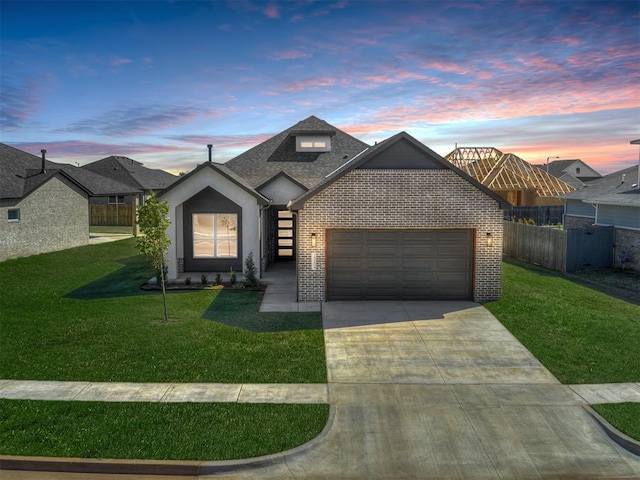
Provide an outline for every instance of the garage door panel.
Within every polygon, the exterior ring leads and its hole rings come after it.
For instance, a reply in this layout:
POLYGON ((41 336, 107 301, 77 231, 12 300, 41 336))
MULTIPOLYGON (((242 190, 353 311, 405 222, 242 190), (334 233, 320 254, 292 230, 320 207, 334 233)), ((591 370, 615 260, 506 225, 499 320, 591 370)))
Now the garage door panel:
POLYGON ((402 231, 328 230, 327 235, 327 299, 332 300, 365 299, 409 299, 413 300, 428 299, 472 299, 473 232, 469 230, 406 230, 402 231))

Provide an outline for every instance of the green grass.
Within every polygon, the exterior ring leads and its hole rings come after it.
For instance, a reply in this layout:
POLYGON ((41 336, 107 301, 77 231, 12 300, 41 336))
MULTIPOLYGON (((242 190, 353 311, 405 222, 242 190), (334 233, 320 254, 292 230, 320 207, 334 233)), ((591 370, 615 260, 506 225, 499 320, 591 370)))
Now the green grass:
POLYGON ((617 403, 615 404, 607 404, 593 405, 592 407, 610 423, 626 435, 635 439, 640 440, 640 403, 617 403))
POLYGON ((60 402, 0 400, 0 444, 2 453, 15 455, 96 458, 192 460, 222 460, 253 457, 287 450, 311 440, 323 430, 328 414, 328 405, 220 404, 192 404, 60 402))
POLYGON ((314 313, 260 314, 258 310, 262 296, 260 291, 214 290, 172 292, 168 294, 169 322, 162 321, 162 298, 160 292, 144 292, 138 287, 154 273, 136 252, 134 238, 0 263, 0 280, 3 286, 0 301, 0 379, 157 382, 286 383, 326 383, 326 373, 321 315, 314 313))
MULTIPOLYGON (((283 383, 326 383, 326 372, 321 317, 319 313, 262 314, 258 312, 262 291, 212 290, 173 292, 168 293, 169 322, 164 322, 161 293, 140 290, 139 286, 153 275, 153 271, 136 252, 134 238, 14 260, 0 263, 0 379, 148 382, 283 383)), ((0 400, 0 454, 20 455, 211 460, 243 458, 281 451, 308 441, 320 432, 328 419, 327 405, 166 404, 0 400)))
POLYGON ((511 263, 503 263, 503 290, 501 300, 484 305, 564 384, 640 382, 640 307, 577 284, 556 273, 534 267, 511 263))
POLYGON ((132 226, 95 226, 91 225, 90 228, 90 234, 94 235, 97 234, 104 234, 108 235, 119 234, 132 234, 133 228, 132 226))

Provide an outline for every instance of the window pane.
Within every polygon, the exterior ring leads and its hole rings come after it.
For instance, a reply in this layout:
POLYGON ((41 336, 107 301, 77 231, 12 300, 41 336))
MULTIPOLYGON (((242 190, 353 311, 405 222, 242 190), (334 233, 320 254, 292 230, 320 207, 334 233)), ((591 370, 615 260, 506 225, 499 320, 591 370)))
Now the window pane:
POLYGON ((278 227, 281 228, 289 228, 289 229, 293 228, 293 220, 279 220, 278 223, 278 227))
POLYGON ((293 212, 286 210, 280 210, 282 211, 278 211, 278 218, 283 219, 288 219, 293 218, 293 212))
POLYGON ((293 239, 289 238, 290 239, 283 238, 285 239, 282 238, 278 239, 278 246, 281 247, 293 247, 293 239))
POLYGON ((278 255, 281 256, 292 256, 293 254, 293 249, 279 249, 278 251, 278 255))
POLYGON ((193 214, 193 237, 194 257, 214 258, 214 238, 213 223, 214 215, 210 214, 193 214))
POLYGON ((9 209, 8 212, 8 221, 19 221, 20 219, 20 209, 9 209))
POLYGON ((279 230, 278 231, 278 237, 291 238, 293 237, 293 230, 285 230, 281 229, 279 230))
POLYGON ((237 257, 237 216, 234 214, 218 214, 216 220, 216 242, 217 246, 216 251, 216 256, 228 258, 231 257, 237 257))

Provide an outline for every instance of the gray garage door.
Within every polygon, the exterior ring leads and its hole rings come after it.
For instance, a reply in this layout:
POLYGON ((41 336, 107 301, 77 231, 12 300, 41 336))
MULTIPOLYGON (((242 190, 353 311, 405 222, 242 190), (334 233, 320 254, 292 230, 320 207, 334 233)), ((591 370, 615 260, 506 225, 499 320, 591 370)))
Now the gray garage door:
POLYGON ((473 232, 469 230, 406 230, 396 231, 364 230, 328 230, 327 235, 327 300, 376 300, 395 299, 418 300, 472 300, 473 248, 473 232))

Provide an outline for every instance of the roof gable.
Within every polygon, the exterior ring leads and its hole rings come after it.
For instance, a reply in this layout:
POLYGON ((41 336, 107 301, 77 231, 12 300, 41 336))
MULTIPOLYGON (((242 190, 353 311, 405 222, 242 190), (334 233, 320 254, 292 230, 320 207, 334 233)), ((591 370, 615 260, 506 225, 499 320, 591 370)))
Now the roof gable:
POLYGON ((498 202, 502 209, 510 205, 506 200, 492 191, 440 156, 435 152, 405 132, 401 132, 369 148, 327 176, 323 182, 311 190, 290 203, 288 207, 293 210, 300 210, 306 202, 349 172, 355 169, 369 169, 368 164, 374 165, 374 169, 388 168, 393 169, 432 169, 451 170, 498 202), (410 156, 409 161, 399 160, 395 155, 406 151, 410 156), (398 166, 403 164, 408 164, 406 168, 398 166), (383 165, 392 165, 387 168, 383 165))
POLYGON ((268 204, 269 200, 258 192, 232 171, 224 165, 212 162, 205 162, 187 174, 180 177, 159 195, 160 198, 165 196, 170 192, 191 178, 200 174, 203 170, 210 169, 216 172, 229 181, 256 198, 257 202, 262 205, 268 204))
POLYGON ((225 166, 232 170, 254 188, 262 185, 280 172, 284 172, 291 177, 296 179, 305 188, 311 188, 323 181, 327 175, 365 149, 368 145, 313 115, 306 119, 279 133, 232 159, 225 163, 225 166), (315 135, 331 135, 331 150, 326 152, 296 152, 295 135, 315 135))

